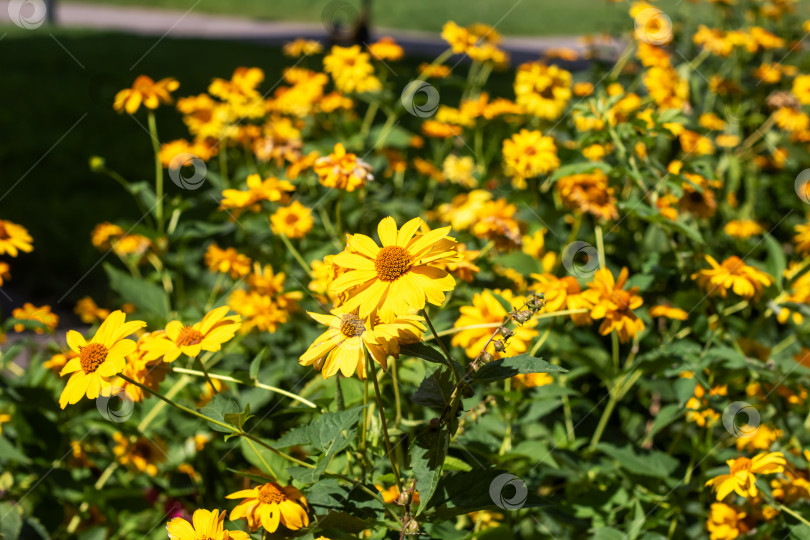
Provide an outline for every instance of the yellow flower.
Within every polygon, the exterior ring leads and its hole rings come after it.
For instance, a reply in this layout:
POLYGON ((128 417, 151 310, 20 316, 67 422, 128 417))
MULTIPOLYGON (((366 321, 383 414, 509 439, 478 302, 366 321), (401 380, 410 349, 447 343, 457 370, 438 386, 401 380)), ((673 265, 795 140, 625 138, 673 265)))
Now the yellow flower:
POLYGON ((736 444, 738 450, 748 449, 749 450, 768 450, 774 442, 781 438, 784 433, 778 429, 772 429, 763 423, 758 426, 744 426, 739 429, 743 434, 750 435, 745 437, 737 437, 736 444))
POLYGON ((172 78, 165 78, 156 82, 151 78, 145 75, 140 75, 134 82, 132 87, 120 91, 116 94, 114 102, 114 109, 119 112, 125 111, 130 114, 134 114, 142 104, 149 109, 157 109, 160 104, 167 104, 171 103, 171 93, 179 87, 179 82, 172 78))
MULTIPOLYGON (((46 331, 50 333, 54 330, 58 323, 59 319, 57 315, 51 312, 51 307, 47 305, 37 307, 30 303, 25 303, 22 308, 15 308, 12 312, 12 317, 24 321, 36 321, 46 328, 38 326, 32 330, 37 334, 42 334, 46 331)), ((21 323, 15 323, 13 328, 15 332, 21 332, 25 330, 25 325, 21 323)))
POLYGON ((285 43, 283 47, 283 52, 285 56, 296 57, 307 56, 320 53, 324 50, 322 46, 319 42, 312 40, 308 40, 301 37, 290 42, 285 43))
POLYGON ((516 248, 520 246, 522 239, 521 223, 514 218, 518 208, 503 198, 492 201, 488 201, 483 204, 476 217, 476 221, 472 228, 472 232, 476 237, 489 239, 495 241, 496 248, 508 250, 516 248))
POLYGON ((32 242, 33 240, 25 227, 6 220, 0 220, 0 255, 7 254, 15 258, 20 250, 27 253, 33 251, 32 242))
POLYGON ((250 272, 251 262, 250 258, 237 252, 235 248, 229 247, 224 250, 220 248, 213 242, 206 251, 205 256, 205 263, 211 272, 229 273, 232 278, 244 277, 250 272))
POLYGON ((751 220, 731 220, 725 225, 724 230, 726 234, 735 238, 745 239, 755 235, 762 234, 763 230, 759 224, 751 220))
POLYGON ((288 181, 270 177, 262 181, 261 176, 257 174, 251 174, 246 181, 247 190, 225 189, 222 194, 221 208, 226 209, 235 209, 240 210, 249 209, 253 212, 257 212, 261 209, 259 201, 285 202, 287 198, 287 193, 295 190, 294 186, 288 181))
POLYGON ((616 329, 621 342, 626 342, 633 338, 645 328, 644 322, 632 311, 643 305, 643 300, 637 293, 639 288, 635 287, 623 290, 628 278, 628 269, 623 267, 617 281, 608 269, 600 268, 595 274, 592 282, 588 283, 588 288, 581 296, 591 304, 590 315, 595 320, 603 319, 599 330, 602 335, 606 335, 616 329))
POLYGON ((223 343, 232 339, 241 326, 241 319, 239 315, 226 316, 230 306, 222 306, 207 313, 202 320, 192 325, 185 325, 177 320, 170 321, 166 326, 165 334, 160 335, 144 344, 146 352, 145 360, 152 360, 163 357, 164 362, 174 362, 182 353, 191 358, 197 357, 201 351, 219 351, 223 343))
POLYGON ((774 278, 765 273, 747 265, 737 256, 728 257, 721 265, 712 257, 706 254, 706 260, 712 268, 702 270, 692 275, 692 279, 696 279, 699 285, 705 289, 709 295, 717 294, 717 290, 724 299, 730 289, 737 295, 749 299, 759 295, 764 287, 770 286, 774 278))
POLYGON ((619 219, 613 188, 609 187, 608 178, 601 169, 597 169, 590 173, 583 173, 566 176, 558 179, 556 186, 564 203, 570 208, 589 213, 604 220, 619 219))
POLYGON ((578 97, 586 97, 591 95, 594 91, 594 85, 589 82, 578 82, 573 85, 573 93, 578 97))
POLYGON ((218 510, 209 511, 204 509, 196 509, 192 517, 192 524, 183 518, 177 517, 168 522, 166 526, 170 540, 250 540, 250 536, 242 531, 229 531, 224 529, 225 511, 220 515, 218 510))
POLYGON ((441 36, 451 47, 455 54, 467 54, 473 61, 484 62, 490 61, 496 64, 504 64, 508 62, 508 55, 496 46, 502 41, 500 35, 490 26, 483 24, 474 24, 467 27, 461 27, 452 21, 448 21, 442 28, 441 36))
POLYGON ((11 421, 12 417, 12 416, 8 414, 0 413, 0 434, 2 434, 2 425, 11 421))
POLYGON ((370 237, 359 234, 351 235, 347 241, 349 250, 334 256, 333 263, 350 270, 333 281, 331 291, 338 294, 351 289, 348 301, 340 307, 343 312, 352 312, 359 307, 359 316, 364 320, 377 314, 387 323, 402 315, 424 308, 426 301, 440 306, 445 300, 444 292, 451 291, 455 286, 454 278, 439 266, 459 260, 455 239, 449 237, 450 227, 444 227, 421 234, 416 234, 423 222, 420 218, 411 219, 398 231, 393 217, 386 217, 378 225, 378 233, 383 247, 378 246, 370 237))
POLYGON ((303 238, 312 229, 314 222, 311 215, 312 210, 303 205, 299 201, 295 201, 288 206, 278 208, 275 213, 270 216, 271 228, 275 234, 283 235, 289 238, 303 238))
MULTIPOLYGON (((135 351, 127 356, 127 365, 121 373, 129 378, 155 391, 159 389, 160 382, 164 380, 170 368, 160 358, 147 360, 147 344, 166 335, 164 330, 141 334, 137 342, 135 351)), ((151 397, 150 393, 142 388, 122 378, 116 378, 113 382, 113 386, 120 387, 133 402, 141 402, 146 397, 151 397)))
POLYGON ((460 157, 450 153, 444 160, 443 165, 442 178, 469 189, 476 187, 478 182, 476 178, 473 176, 476 170, 475 163, 472 157, 468 156, 460 157))
POLYGON ((419 67, 419 74, 425 78, 445 78, 449 76, 452 70, 447 66, 443 65, 437 65, 425 63, 421 63, 419 67))
POLYGON ((270 482, 251 489, 243 490, 227 495, 227 499, 244 499, 230 512, 230 520, 234 521, 242 518, 246 520, 251 531, 257 530, 260 524, 269 532, 274 533, 280 525, 292 530, 299 530, 309 525, 308 507, 306 499, 300 491, 292 486, 282 486, 275 482, 270 482))
POLYGON ((109 310, 98 307, 94 300, 90 296, 85 296, 78 301, 74 311, 80 318, 83 323, 88 324, 92 324, 109 316, 109 310))
POLYGON ((91 234, 91 241, 94 247, 103 250, 111 249, 111 238, 117 238, 124 235, 125 231, 119 226, 108 222, 97 224, 91 234))
POLYGON ((359 93, 379 91, 382 87, 380 80, 374 75, 374 66, 370 63, 370 54, 362 52, 359 45, 354 45, 350 47, 342 47, 335 45, 324 59, 324 71, 331 75, 337 89, 343 93, 359 93))
POLYGON ((548 385, 554 382, 553 377, 547 373, 533 373, 529 374, 520 374, 511 378, 516 388, 534 388, 548 385))
POLYGON ((2 287, 5 281, 9 280, 11 277, 10 270, 10 266, 7 262, 0 261, 0 287, 2 287))
POLYGON ((398 45, 392 37, 385 36, 380 38, 377 42, 368 45, 368 49, 372 56, 373 57, 378 60, 383 60, 395 61, 400 59, 404 56, 404 52, 401 46, 398 45))
MULTIPOLYGON (((525 298, 518 296, 514 296, 510 290, 485 290, 472 296, 472 306, 461 306, 460 315, 454 324, 454 328, 500 323, 507 317, 507 311, 500 301, 496 298, 495 294, 500 296, 516 309, 521 307, 525 302, 525 298)), ((513 335, 505 342, 506 349, 503 353, 496 350, 494 341, 502 339, 497 337, 488 345, 486 350, 496 358, 515 356, 524 353, 528 350, 528 344, 538 335, 538 331, 534 329, 537 320, 531 319, 522 325, 518 325, 513 331, 513 335)), ((450 344, 464 348, 468 357, 473 359, 478 357, 495 329, 491 327, 484 328, 468 328, 455 333, 450 344)))
POLYGON ((793 81, 792 89, 792 93, 802 105, 810 105, 810 75, 803 74, 795 77, 793 81))
POLYGON ((189 154, 197 157, 207 162, 216 152, 216 148, 208 146, 205 142, 197 141, 190 143, 184 139, 179 139, 162 144, 158 157, 165 168, 179 169, 190 163, 189 154))
POLYGON ((327 187, 339 188, 351 192, 364 186, 366 182, 374 179, 371 173, 371 166, 359 159, 352 153, 347 153, 342 143, 337 143, 332 154, 316 159, 313 169, 318 176, 321 184, 327 187))
POLYGON ((523 180, 545 174, 558 168, 560 164, 554 139, 549 136, 543 136, 541 132, 536 130, 531 131, 524 129, 503 141, 502 150, 506 174, 514 178, 523 180))
POLYGON ((155 476, 158 472, 157 466, 165 461, 167 457, 167 451, 165 443, 158 437, 127 437, 119 432, 115 432, 112 437, 116 443, 113 452, 119 463, 133 470, 146 473, 150 476, 155 476))
POLYGON ((683 321, 688 319, 688 313, 682 309, 668 305, 660 304, 662 305, 657 305, 650 308, 649 313, 651 317, 662 317, 670 319, 683 321))
POLYGON ((746 513, 723 503, 712 503, 710 511, 710 515, 706 523, 706 527, 710 534, 710 540, 733 540, 742 534, 746 533, 749 529, 744 521, 746 513))
POLYGON ((544 310, 548 313, 564 310, 588 310, 584 313, 571 313, 571 320, 577 325, 588 324, 592 321, 589 314, 591 306, 587 300, 583 298, 580 286, 576 278, 572 276, 567 276, 559 278, 549 273, 543 274, 531 274, 531 278, 536 280, 529 289, 536 294, 543 294, 545 301, 544 310))
POLYGON ((571 89, 571 73, 554 65, 548 66, 541 62, 528 62, 520 65, 517 71, 514 86, 517 104, 525 108, 528 113, 547 120, 554 120, 561 115, 572 94, 571 89))
POLYGON ((810 117, 802 111, 794 109, 790 107, 781 107, 774 112, 774 119, 778 127, 786 131, 793 132, 802 132, 807 130, 810 125, 810 117))
POLYGON ((761 453, 750 459, 745 457, 730 460, 726 461, 731 473, 718 476, 707 481, 705 485, 713 487, 717 493, 717 500, 721 502, 729 493, 734 492, 743 497, 755 497, 758 492, 756 485, 756 474, 770 474, 784 472, 785 458, 781 452, 772 452, 770 453, 761 453))
POLYGON ((60 377, 72 373, 60 397, 59 404, 63 410, 67 404, 76 404, 84 395, 93 400, 112 385, 107 379, 121 372, 126 364, 125 357, 135 350, 136 342, 125 338, 146 325, 144 321, 135 321, 125 322, 125 314, 118 310, 110 314, 100 326, 92 339, 88 342, 75 329, 67 332, 67 343, 71 350, 78 353, 78 357, 70 359, 60 373, 60 377))
POLYGON ((401 315, 390 323, 381 323, 373 324, 369 321, 363 321, 355 313, 342 313, 338 308, 327 315, 308 313, 312 318, 330 328, 319 336, 300 358, 299 363, 305 366, 314 365, 315 369, 321 370, 323 377, 328 379, 340 370, 344 377, 350 377, 357 371, 358 377, 362 380, 366 379, 365 351, 384 369, 387 369, 387 359, 389 355, 399 357, 400 344, 414 343, 421 340, 421 334, 425 330, 418 317, 410 315, 401 315))

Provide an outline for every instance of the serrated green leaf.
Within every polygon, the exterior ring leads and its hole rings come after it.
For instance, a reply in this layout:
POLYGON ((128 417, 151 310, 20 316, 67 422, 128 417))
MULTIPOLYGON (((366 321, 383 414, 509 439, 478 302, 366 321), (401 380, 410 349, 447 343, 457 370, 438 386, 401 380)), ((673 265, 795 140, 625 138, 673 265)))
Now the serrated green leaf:
POLYGON ((418 405, 441 410, 450 402, 453 386, 454 386, 451 373, 448 369, 437 368, 421 382, 419 387, 414 393, 411 400, 418 405))
MULTIPOLYGON (((200 412, 213 419, 231 425, 235 425, 231 422, 225 417, 233 418, 233 415, 240 415, 240 410, 236 401, 221 394, 216 394, 208 404, 200 410, 200 412)), ((233 431, 210 421, 208 423, 213 430, 226 433, 233 431)))
POLYGON ((527 354, 522 354, 517 356, 500 359, 484 365, 473 376, 472 383, 484 383, 507 379, 519 374, 541 373, 566 372, 567 370, 563 368, 527 354))
POLYGON ((417 489, 420 494, 420 505, 416 512, 417 516, 424 510, 435 492, 442 474, 443 465, 449 446, 450 434, 445 428, 438 430, 426 430, 419 434, 410 449, 411 466, 417 483, 417 489))

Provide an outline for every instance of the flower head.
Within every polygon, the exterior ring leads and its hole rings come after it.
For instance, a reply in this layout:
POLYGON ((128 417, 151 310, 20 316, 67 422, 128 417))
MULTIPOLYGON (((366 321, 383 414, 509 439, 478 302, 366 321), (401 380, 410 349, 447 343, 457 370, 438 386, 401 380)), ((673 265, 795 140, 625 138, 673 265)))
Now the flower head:
POLYGON ((160 104, 167 104, 171 103, 171 93, 179 87, 179 82, 172 78, 165 78, 156 82, 151 78, 145 75, 140 75, 134 82, 132 87, 120 91, 116 94, 114 102, 114 109, 119 112, 125 111, 130 114, 134 114, 142 104, 149 109, 157 109, 160 104))
POLYGON ((290 238, 303 238, 312 228, 314 223, 311 214, 312 210, 303 205, 299 201, 295 201, 288 206, 279 208, 274 214, 270 216, 271 228, 275 234, 282 234, 290 238))
POLYGON ((32 242, 32 238, 25 227, 16 224, 6 220, 0 220, 0 255, 7 254, 12 257, 16 257, 20 250, 27 253, 33 251, 32 242))
POLYGON ((732 491, 743 497, 755 497, 758 492, 756 485, 756 474, 770 474, 783 472, 786 464, 784 456, 781 452, 760 453, 752 458, 742 457, 726 461, 730 471, 729 474, 720 475, 707 481, 705 485, 713 487, 717 492, 717 500, 721 501, 732 491))
POLYGON ((226 316, 230 306, 222 306, 211 311, 205 315, 202 320, 192 325, 185 325, 177 320, 170 321, 166 326, 166 332, 143 344, 147 352, 145 358, 148 361, 163 357, 164 362, 173 362, 182 354, 193 358, 199 355, 201 351, 219 351, 223 343, 231 340, 242 324, 240 315, 226 316))
POLYGON ((352 153, 348 153, 342 143, 337 143, 332 154, 317 159, 314 165, 314 170, 318 177, 321 184, 327 187, 339 188, 350 192, 363 187, 367 181, 372 181, 371 167, 352 153))
POLYGON ((399 357, 400 345, 419 342, 424 329, 419 318, 411 315, 402 315, 390 323, 373 323, 360 319, 355 313, 342 313, 336 308, 328 315, 308 313, 317 321, 330 327, 320 335, 299 359, 300 365, 313 365, 322 372, 324 378, 332 377, 339 370, 344 377, 350 377, 356 372, 361 380, 366 379, 365 351, 384 369, 387 369, 387 356, 399 357))
POLYGON ((444 293, 455 288, 455 279, 439 265, 459 260, 455 239, 449 237, 450 227, 444 227, 421 234, 416 234, 423 222, 419 217, 409 220, 399 231, 393 218, 387 217, 378 224, 378 232, 382 247, 365 235, 357 234, 349 236, 347 250, 335 256, 332 262, 349 270, 334 281, 331 286, 332 293, 340 293, 350 290, 348 300, 341 307, 341 311, 350 313, 358 309, 360 318, 367 319, 379 315, 383 322, 391 322, 398 315, 408 314, 425 307, 426 301, 440 306, 445 298, 444 293))
POLYGON ((257 530, 260 524, 269 532, 273 533, 281 525, 291 530, 297 530, 305 527, 309 524, 308 507, 306 499, 300 491, 292 486, 282 486, 275 482, 270 482, 251 489, 239 491, 225 496, 229 499, 244 499, 230 512, 230 521, 245 518, 252 532, 257 530))
POLYGON ((250 536, 242 531, 229 531, 224 529, 224 520, 226 512, 220 514, 218 510, 209 511, 204 509, 199 509, 194 512, 191 522, 178 516, 167 523, 168 536, 172 540, 250 540, 250 536))
POLYGON ((590 317, 596 320, 603 319, 599 330, 602 335, 608 335, 613 329, 617 331, 621 342, 627 342, 644 329, 644 322, 632 311, 643 305, 643 299, 637 294, 638 288, 634 287, 624 290, 628 277, 627 267, 622 269, 617 280, 614 276, 607 268, 600 268, 595 274, 592 282, 588 284, 588 290, 582 293, 582 297, 590 303, 590 317))
POLYGON ((762 291, 764 287, 768 287, 773 281, 772 277, 763 272, 745 264, 738 256, 729 257, 720 264, 711 256, 706 255, 706 259, 712 268, 702 270, 692 275, 692 279, 696 279, 701 287, 707 290, 710 295, 719 294, 725 299, 729 290, 744 298, 752 298, 758 296, 762 291))
POLYGON ((78 356, 69 360, 61 371, 60 376, 72 373, 60 397, 59 404, 64 409, 67 404, 75 404, 85 395, 90 399, 95 399, 106 389, 111 386, 109 378, 121 372, 126 364, 125 357, 136 349, 136 342, 125 338, 146 325, 144 321, 135 321, 125 322, 125 314, 118 310, 110 314, 100 326, 92 339, 88 341, 74 329, 67 333, 67 344, 78 356))

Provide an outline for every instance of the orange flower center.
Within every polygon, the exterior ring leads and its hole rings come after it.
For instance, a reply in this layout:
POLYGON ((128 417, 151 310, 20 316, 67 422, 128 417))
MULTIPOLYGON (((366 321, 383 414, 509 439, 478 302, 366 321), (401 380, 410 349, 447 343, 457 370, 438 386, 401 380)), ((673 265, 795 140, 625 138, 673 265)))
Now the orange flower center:
POLYGON ((282 502, 287 499, 285 495, 277 485, 269 483, 263 485, 259 490, 258 499, 261 504, 270 504, 282 502))
POLYGON ((80 349, 80 359, 82 370, 87 374, 93 373, 105 360, 107 356, 108 350, 105 346, 99 343, 90 343, 80 349))
POLYGON ((177 346, 189 346, 198 344, 203 340, 203 335, 197 330, 190 326, 186 326, 181 329, 176 341, 177 346))
POLYGON ((750 471, 752 466, 752 462, 749 458, 741 457, 734 461, 731 467, 731 474, 735 474, 741 472, 750 471))
POLYGON ((399 246, 389 246, 382 249, 379 253, 375 261, 375 269, 379 278, 384 281, 395 281, 411 269, 413 259, 409 252, 405 249, 399 246))
POLYGON ((341 319, 341 325, 340 329, 341 333, 344 337, 349 338, 361 335, 366 330, 365 325, 359 317, 353 314, 344 314, 341 319))

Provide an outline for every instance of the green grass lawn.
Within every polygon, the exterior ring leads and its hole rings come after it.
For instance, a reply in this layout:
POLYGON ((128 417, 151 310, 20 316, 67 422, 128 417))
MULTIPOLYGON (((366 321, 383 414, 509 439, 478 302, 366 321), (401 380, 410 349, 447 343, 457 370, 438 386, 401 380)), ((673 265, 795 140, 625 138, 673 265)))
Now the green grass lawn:
MULTIPOLYGON (((474 2, 463 0, 414 0, 408 1, 372 0, 372 20, 375 25, 391 28, 414 29, 438 32, 446 21, 453 20, 460 24, 480 22, 496 25, 499 32, 512 35, 566 35, 608 31, 613 25, 627 18, 627 4, 623 2, 616 4, 601 0, 489 0, 474 2)), ((91 0, 116 5, 141 5, 186 11, 193 6, 194 12, 208 12, 272 20, 320 22, 325 9, 331 0, 216 0, 188 0, 91 0)), ((360 0, 347 0, 345 4, 360 6, 360 0)), ((344 14, 351 14, 351 8, 339 11, 344 14)))

